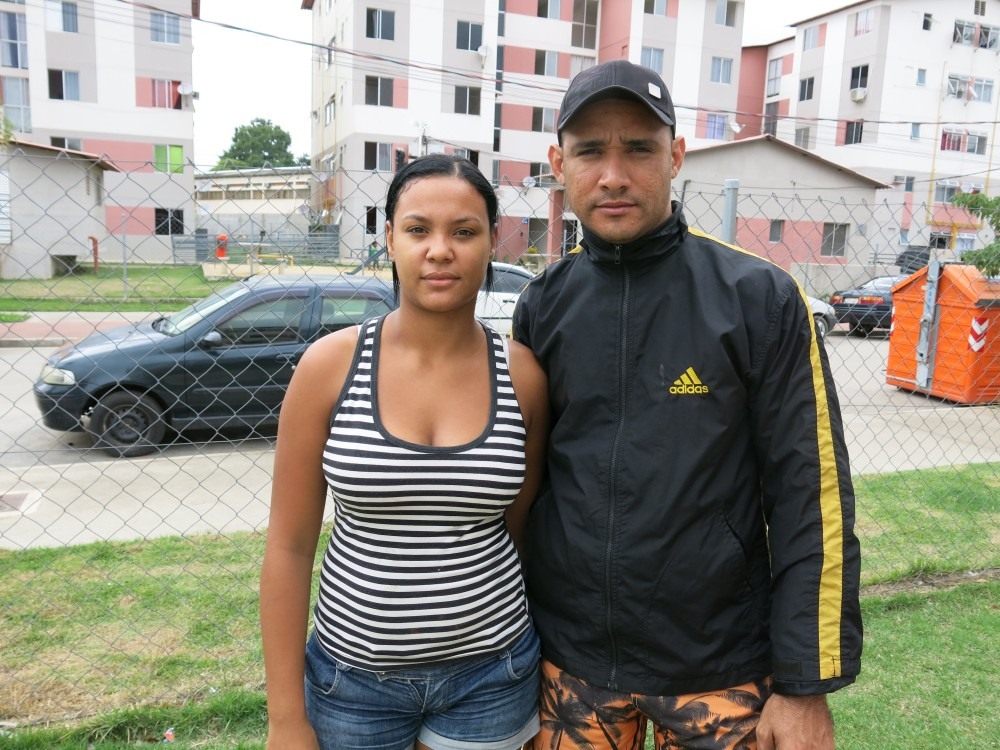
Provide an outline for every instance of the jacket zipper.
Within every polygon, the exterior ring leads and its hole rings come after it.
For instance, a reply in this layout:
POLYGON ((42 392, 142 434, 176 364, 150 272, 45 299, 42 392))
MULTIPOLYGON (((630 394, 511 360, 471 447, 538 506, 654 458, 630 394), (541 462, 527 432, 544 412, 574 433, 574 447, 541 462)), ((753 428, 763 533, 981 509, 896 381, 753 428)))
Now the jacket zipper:
MULTIPOLYGON (((605 566, 606 584, 606 627, 608 632, 611 655, 611 668, 608 685, 609 689, 617 690, 616 680, 617 666, 617 646, 613 621, 614 603, 612 562, 613 544, 616 520, 617 482, 617 466, 621 435, 625 427, 625 414, 627 354, 628 306, 630 286, 629 268, 623 267, 620 343, 620 359, 618 364, 619 388, 619 406, 618 423, 613 443, 609 471, 609 483, 610 489, 605 566)), ((621 245, 615 245, 615 265, 621 264, 621 245)))

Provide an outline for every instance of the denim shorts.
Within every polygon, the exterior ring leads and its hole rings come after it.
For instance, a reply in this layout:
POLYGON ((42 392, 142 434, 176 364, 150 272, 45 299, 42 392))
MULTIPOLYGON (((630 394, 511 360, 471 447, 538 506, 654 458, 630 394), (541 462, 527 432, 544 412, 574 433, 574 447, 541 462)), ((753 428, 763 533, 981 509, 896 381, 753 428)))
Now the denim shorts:
POLYGON ((381 673, 342 664, 324 650, 314 632, 307 643, 305 676, 307 714, 323 750, 408 750, 418 740, 434 750, 516 750, 538 733, 539 672, 539 640, 532 626, 503 652, 381 673))

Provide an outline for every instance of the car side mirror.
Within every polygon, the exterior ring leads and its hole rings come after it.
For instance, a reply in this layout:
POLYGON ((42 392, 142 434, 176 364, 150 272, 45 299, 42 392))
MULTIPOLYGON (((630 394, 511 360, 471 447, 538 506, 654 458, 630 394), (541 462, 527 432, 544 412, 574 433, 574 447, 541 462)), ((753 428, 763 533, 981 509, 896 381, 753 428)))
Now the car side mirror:
POLYGON ((209 349, 223 345, 223 338, 220 332, 213 330, 206 334, 199 340, 198 345, 199 347, 209 349))

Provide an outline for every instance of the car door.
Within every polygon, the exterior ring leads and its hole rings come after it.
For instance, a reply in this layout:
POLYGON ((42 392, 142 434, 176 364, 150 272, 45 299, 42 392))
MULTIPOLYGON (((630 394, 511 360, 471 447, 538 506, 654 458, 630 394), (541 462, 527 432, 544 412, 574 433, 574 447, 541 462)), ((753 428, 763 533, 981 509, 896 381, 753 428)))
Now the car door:
POLYGON ((253 425, 276 422, 279 409, 294 369, 306 346, 302 328, 306 318, 305 314, 315 290, 303 289, 279 289, 251 297, 243 307, 225 313, 202 340, 184 359, 190 383, 185 404, 196 422, 217 427, 241 424, 253 425))

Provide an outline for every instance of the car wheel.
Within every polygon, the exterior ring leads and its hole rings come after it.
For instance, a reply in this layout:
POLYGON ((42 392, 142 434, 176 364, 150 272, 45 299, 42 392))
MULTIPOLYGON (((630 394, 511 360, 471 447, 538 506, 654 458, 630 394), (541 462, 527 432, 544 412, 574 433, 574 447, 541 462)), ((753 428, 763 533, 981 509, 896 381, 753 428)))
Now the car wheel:
POLYGON ((153 452, 164 436, 167 425, 163 418, 163 411, 151 397, 127 391, 115 391, 102 397, 94 407, 87 430, 94 436, 98 446, 114 456, 135 457, 153 452))
POLYGON ((824 341, 829 331, 827 322, 822 315, 815 315, 814 318, 818 336, 821 341, 824 341))

